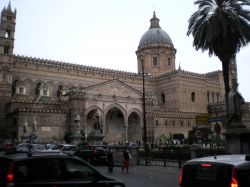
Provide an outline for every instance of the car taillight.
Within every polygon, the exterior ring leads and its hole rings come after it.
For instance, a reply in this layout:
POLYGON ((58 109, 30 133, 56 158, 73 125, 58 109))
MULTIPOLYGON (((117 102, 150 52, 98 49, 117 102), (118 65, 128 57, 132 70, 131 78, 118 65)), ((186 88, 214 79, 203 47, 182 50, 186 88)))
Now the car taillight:
POLYGON ((14 166, 14 162, 11 162, 10 165, 9 169, 6 176, 7 183, 12 183, 14 180, 14 175, 13 170, 14 166))
POLYGON ((182 182, 183 172, 183 166, 180 171, 179 178, 179 185, 182 186, 182 182))
POLYGON ((212 165, 208 163, 203 163, 201 164, 200 165, 200 166, 205 167, 211 167, 212 165))
POLYGON ((232 169, 232 174, 230 187, 238 187, 238 181, 237 170, 234 166, 232 169))

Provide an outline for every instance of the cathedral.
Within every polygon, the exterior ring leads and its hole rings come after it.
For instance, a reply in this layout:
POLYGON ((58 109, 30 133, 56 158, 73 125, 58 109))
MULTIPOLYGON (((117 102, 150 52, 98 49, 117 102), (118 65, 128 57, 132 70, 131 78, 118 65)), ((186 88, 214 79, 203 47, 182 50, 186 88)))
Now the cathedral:
MULTIPOLYGON (((99 129, 106 142, 142 141, 146 133, 147 141, 158 141, 162 135, 169 137, 179 133, 186 138, 189 131, 202 122, 202 116, 206 118, 209 114, 209 105, 224 103, 224 87, 222 71, 209 72, 204 74, 195 73, 182 70, 180 67, 176 68, 175 56, 177 51, 168 33, 160 27, 160 21, 154 12, 149 24, 149 28, 141 37, 136 51, 138 72, 134 73, 75 64, 19 55, 12 53, 15 46, 15 30, 17 11, 12 9, 10 4, 1 10, 0 31, 0 137, 21 141, 33 134, 38 142, 63 142, 66 134, 75 139, 78 135, 88 138, 95 129, 99 129)), ((222 128, 222 122, 216 123, 218 128, 222 128)), ((214 123, 210 122, 210 126, 213 131, 214 123)))

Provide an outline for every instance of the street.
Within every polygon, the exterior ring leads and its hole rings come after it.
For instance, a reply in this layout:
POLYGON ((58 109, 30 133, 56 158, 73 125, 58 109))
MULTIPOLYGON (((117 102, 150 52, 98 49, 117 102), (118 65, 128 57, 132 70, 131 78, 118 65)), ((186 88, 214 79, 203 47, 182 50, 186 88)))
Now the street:
POLYGON ((113 173, 109 174, 107 170, 107 167, 101 166, 97 166, 96 168, 103 173, 108 176, 116 178, 122 180, 126 185, 126 187, 178 187, 179 181, 179 173, 180 169, 179 168, 171 167, 149 166, 134 165, 129 168, 129 173, 122 172, 121 167, 115 167, 113 173))

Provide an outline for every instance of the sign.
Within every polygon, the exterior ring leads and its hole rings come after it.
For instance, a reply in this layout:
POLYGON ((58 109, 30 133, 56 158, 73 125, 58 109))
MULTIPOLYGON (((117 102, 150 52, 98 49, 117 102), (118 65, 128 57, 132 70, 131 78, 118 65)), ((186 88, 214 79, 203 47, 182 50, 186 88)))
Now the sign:
POLYGON ((209 118, 209 122, 221 122, 225 120, 225 118, 223 117, 212 117, 214 118, 209 118))
POLYGON ((199 126, 209 126, 209 120, 208 120, 210 116, 211 115, 205 114, 201 115, 197 115, 196 118, 196 125, 199 126))

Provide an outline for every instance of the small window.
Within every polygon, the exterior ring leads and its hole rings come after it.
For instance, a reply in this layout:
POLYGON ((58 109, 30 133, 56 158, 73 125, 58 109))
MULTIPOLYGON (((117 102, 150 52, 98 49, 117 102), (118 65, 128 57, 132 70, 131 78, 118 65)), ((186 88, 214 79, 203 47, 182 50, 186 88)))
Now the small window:
POLYGON ((11 33, 10 29, 6 29, 5 36, 5 38, 9 38, 10 37, 10 33, 11 33))
POLYGON ((165 103, 165 94, 163 92, 161 95, 161 101, 164 105, 165 103))
POLYGON ((36 88, 36 95, 38 95, 38 96, 42 94, 40 93, 42 84, 41 83, 37 83, 36 88))
POLYGON ((172 59, 168 58, 168 66, 169 66, 173 65, 171 64, 171 60, 172 59))
POLYGON ((6 45, 4 47, 4 54, 9 54, 9 47, 10 46, 6 45))
POLYGON ((153 66, 158 66, 158 58, 157 57, 153 57, 153 66))
POLYGON ((11 21, 11 16, 7 16, 7 20, 10 21, 11 21))
POLYGON ((156 120, 156 126, 159 126, 158 120, 156 120))
POLYGON ((193 91, 191 94, 191 101, 194 102, 195 102, 195 93, 193 91))

